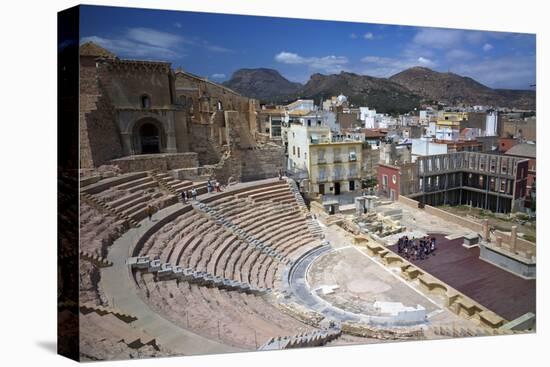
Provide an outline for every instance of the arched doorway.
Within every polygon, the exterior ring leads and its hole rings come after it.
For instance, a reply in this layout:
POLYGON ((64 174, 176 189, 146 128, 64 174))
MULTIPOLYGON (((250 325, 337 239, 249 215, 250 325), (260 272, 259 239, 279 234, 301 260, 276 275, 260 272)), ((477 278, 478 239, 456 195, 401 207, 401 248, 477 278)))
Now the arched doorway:
POLYGON ((161 142, 159 129, 152 123, 144 123, 139 130, 139 134, 141 146, 141 154, 151 154, 160 153, 160 146, 161 142))

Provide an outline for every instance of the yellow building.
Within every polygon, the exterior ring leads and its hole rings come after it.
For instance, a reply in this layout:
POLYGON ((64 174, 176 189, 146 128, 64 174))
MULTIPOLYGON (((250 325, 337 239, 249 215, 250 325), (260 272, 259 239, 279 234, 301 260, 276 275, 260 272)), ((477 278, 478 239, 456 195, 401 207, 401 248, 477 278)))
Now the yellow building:
POLYGON ((333 194, 338 195, 344 192, 351 192, 360 190, 361 186, 362 148, 362 141, 338 136, 334 136, 323 141, 312 141, 309 146, 309 158, 310 188, 311 192, 319 194, 333 194))
POLYGON ((464 112, 443 112, 438 115, 437 121, 437 125, 442 126, 451 127, 460 127, 460 123, 463 121, 468 120, 468 113, 464 112))

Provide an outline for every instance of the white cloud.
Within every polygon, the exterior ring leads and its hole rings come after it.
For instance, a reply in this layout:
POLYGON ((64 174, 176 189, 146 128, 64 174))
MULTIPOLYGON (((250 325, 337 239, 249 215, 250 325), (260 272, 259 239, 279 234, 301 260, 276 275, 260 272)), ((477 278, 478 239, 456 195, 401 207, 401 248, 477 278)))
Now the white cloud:
POLYGON ((452 71, 462 75, 468 76, 488 86, 495 88, 505 88, 528 89, 530 84, 534 84, 536 79, 535 60, 535 56, 513 56, 515 57, 492 58, 485 59, 469 63, 463 63, 451 65, 452 71))
POLYGON ((424 46, 434 48, 451 48, 459 44, 463 39, 463 35, 462 31, 457 30, 453 30, 430 28, 423 28, 416 33, 413 39, 413 43, 424 46))
POLYGON ((184 52, 180 51, 177 53, 172 49, 154 46, 137 42, 136 41, 122 38, 118 39, 112 39, 95 36, 81 38, 81 43, 89 42, 93 42, 111 51, 120 57, 130 57, 156 59, 168 59, 177 56, 182 56, 184 52))
POLYGON ((349 62, 348 58, 344 56, 336 56, 332 55, 320 57, 303 57, 295 53, 283 51, 276 55, 275 56, 275 60, 281 63, 293 65, 305 65, 313 69, 315 69, 330 73, 344 70, 344 66, 349 62))
POLYGON ((429 58, 421 57, 408 59, 374 56, 365 56, 360 61, 366 65, 365 74, 380 77, 388 77, 409 68, 416 66, 421 66, 431 68, 435 67, 437 63, 429 58))
POLYGON ((421 65, 428 67, 432 67, 436 65, 433 61, 427 58, 421 57, 420 56, 417 60, 417 62, 421 65))
POLYGON ((487 52, 493 49, 495 47, 491 44, 487 43, 485 43, 482 48, 483 50, 483 51, 487 52))
POLYGON ((158 47, 169 48, 175 47, 182 43, 189 43, 189 41, 183 37, 175 34, 159 31, 153 29, 147 28, 129 28, 126 34, 126 38, 132 40, 145 44, 158 47))
POLYGON ((450 29, 428 28, 422 28, 417 32, 413 38, 413 43, 425 47, 437 49, 454 49, 463 47, 467 44, 478 45, 482 43, 486 38, 494 36, 492 32, 450 29))
POLYGON ((373 40, 375 37, 373 33, 369 32, 368 32, 363 35, 363 37, 364 39, 369 40, 373 40))
POLYGON ((226 78, 226 74, 222 73, 215 73, 211 75, 211 78, 214 79, 222 79, 226 78))
POLYGON ((176 22, 172 24, 174 25, 174 27, 178 28, 182 28, 182 24, 180 22, 176 22))
POLYGON ((164 60, 176 57, 181 57, 185 55, 183 46, 200 47, 212 52, 225 53, 233 51, 224 47, 215 45, 199 38, 191 38, 176 34, 156 30, 149 28, 137 27, 128 29, 122 35, 111 37, 90 36, 81 38, 81 43, 92 41, 113 52, 118 56, 123 57, 148 58, 157 60, 164 59, 164 60))
POLYGON ((357 39, 358 36, 356 35, 358 34, 352 33, 348 36, 352 39, 357 39))
POLYGON ((445 57, 449 60, 457 60, 459 61, 468 60, 472 59, 476 57, 476 55, 469 51, 461 49, 452 49, 445 54, 445 57))
POLYGON ((229 53, 233 52, 233 50, 220 46, 209 44, 207 41, 206 43, 205 41, 204 46, 207 50, 214 52, 223 53, 229 53))

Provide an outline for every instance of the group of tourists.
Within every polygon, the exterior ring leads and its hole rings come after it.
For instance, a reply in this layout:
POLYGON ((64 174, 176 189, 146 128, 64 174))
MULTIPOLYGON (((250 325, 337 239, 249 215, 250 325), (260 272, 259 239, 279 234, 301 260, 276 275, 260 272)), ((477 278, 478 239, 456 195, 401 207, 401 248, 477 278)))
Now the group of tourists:
POLYGON ((221 187, 219 181, 215 180, 217 181, 211 182, 213 181, 209 178, 207 182, 207 189, 208 193, 214 192, 221 192, 221 187))
POLYGON ((436 241, 435 237, 424 236, 424 237, 417 239, 415 238, 409 239, 407 235, 402 237, 400 237, 397 243, 398 249, 398 254, 403 254, 405 258, 413 260, 422 260, 427 258, 431 255, 435 255, 436 247, 436 241))
POLYGON ((192 190, 183 190, 181 193, 183 201, 186 202, 190 199, 196 200, 197 194, 198 194, 196 189, 194 188, 190 189, 192 190))
MULTIPOLYGON (((217 192, 221 192, 222 188, 219 181, 215 180, 215 181, 209 178, 207 181, 207 191, 208 193, 217 192)), ((185 190, 181 192, 181 195, 184 202, 186 202, 191 199, 196 200, 198 193, 196 188, 192 188, 191 190, 185 190)))

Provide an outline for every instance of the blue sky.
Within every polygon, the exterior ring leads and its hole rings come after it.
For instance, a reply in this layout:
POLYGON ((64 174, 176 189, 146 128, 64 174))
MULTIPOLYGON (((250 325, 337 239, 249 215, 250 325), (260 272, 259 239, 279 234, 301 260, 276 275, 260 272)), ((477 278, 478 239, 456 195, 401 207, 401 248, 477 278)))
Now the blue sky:
POLYGON ((107 48, 122 58, 170 61, 175 66, 219 82, 229 79, 233 72, 241 68, 267 67, 276 69, 289 80, 305 83, 313 73, 331 74, 347 71, 374 76, 387 77, 412 66, 423 66, 443 72, 449 71, 471 77, 491 87, 502 88, 529 89, 536 79, 536 44, 534 35, 526 34, 417 27, 249 16, 108 7, 83 6, 81 16, 81 42, 93 41, 107 48))

